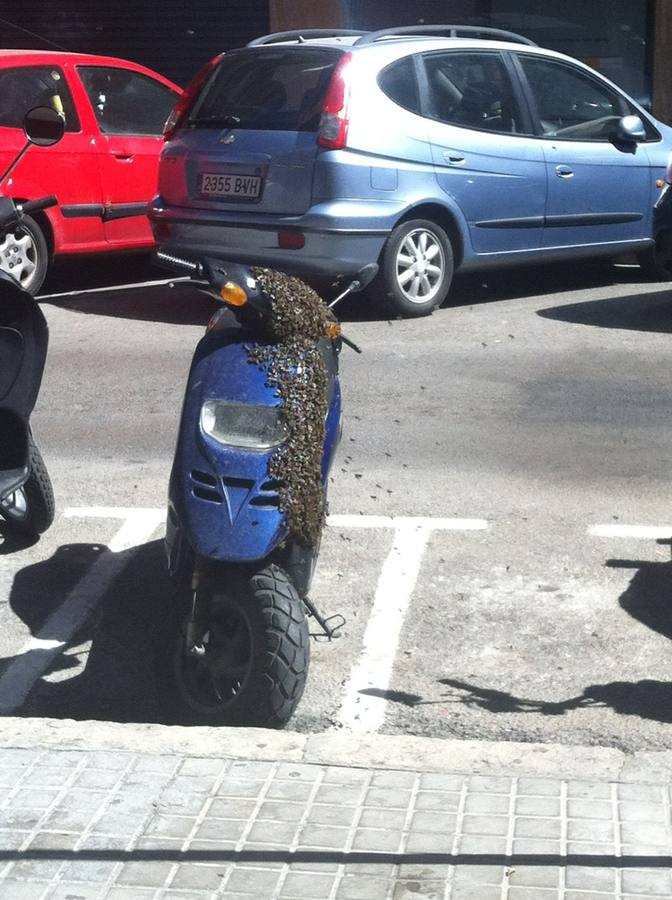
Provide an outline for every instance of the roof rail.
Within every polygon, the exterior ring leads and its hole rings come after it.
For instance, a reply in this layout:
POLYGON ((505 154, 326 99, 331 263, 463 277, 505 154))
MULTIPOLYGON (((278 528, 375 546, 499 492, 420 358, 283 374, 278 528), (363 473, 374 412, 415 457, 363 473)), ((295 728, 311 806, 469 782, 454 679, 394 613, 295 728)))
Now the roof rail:
POLYGON ((269 34, 255 39, 247 44, 248 47, 272 44, 287 41, 295 40, 299 43, 309 39, 348 36, 362 36, 369 33, 361 30, 333 29, 310 29, 288 31, 269 34))
POLYGON ((449 37, 472 36, 480 36, 491 39, 509 41, 534 46, 538 46, 535 42, 521 35, 500 29, 481 26, 461 25, 412 25, 394 27, 366 33, 355 42, 356 46, 372 44, 384 38, 396 36, 403 37, 407 36, 438 35, 444 34, 449 37))

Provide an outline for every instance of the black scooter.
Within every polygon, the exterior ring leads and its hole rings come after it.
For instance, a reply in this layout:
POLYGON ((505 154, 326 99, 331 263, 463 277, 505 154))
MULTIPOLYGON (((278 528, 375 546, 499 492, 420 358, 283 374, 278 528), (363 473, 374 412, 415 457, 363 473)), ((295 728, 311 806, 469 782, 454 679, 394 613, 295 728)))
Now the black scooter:
MULTIPOLYGON (((30 419, 39 391, 47 355, 48 333, 46 320, 34 298, 6 271, 0 270, 0 530, 33 536, 44 532, 53 522, 55 510, 53 491, 50 478, 30 428, 30 419)), ((27 142, 7 170, 0 177, 0 186, 31 146, 50 147, 60 140, 64 131, 64 120, 57 111, 48 107, 36 107, 28 112, 23 124, 27 142)), ((54 205, 58 202, 54 196, 18 203, 8 196, 0 196, 0 236, 20 229, 23 216, 54 205)), ((5 267, 11 271, 15 263, 11 258, 5 267)))

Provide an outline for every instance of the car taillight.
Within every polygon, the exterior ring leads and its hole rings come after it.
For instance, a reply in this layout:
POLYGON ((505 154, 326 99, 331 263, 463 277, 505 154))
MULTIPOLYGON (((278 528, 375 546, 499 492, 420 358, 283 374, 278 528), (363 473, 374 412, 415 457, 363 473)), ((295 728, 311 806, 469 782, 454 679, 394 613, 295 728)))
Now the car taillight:
POLYGON ((209 61, 194 77, 179 97, 164 126, 163 137, 164 141, 170 141, 185 119, 205 82, 212 71, 219 63, 225 54, 223 52, 209 61))
POLYGON ((325 98, 319 125, 317 141, 319 146, 331 149, 342 149, 346 146, 349 121, 348 116, 349 90, 348 69, 352 58, 351 54, 347 53, 340 60, 334 70, 325 98))

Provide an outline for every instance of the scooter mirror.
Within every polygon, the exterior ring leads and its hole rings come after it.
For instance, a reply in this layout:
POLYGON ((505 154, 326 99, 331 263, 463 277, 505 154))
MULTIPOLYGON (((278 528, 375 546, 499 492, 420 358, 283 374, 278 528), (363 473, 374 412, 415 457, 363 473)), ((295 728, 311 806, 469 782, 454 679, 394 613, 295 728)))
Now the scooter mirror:
POLYGON ((32 144, 43 147, 49 147, 60 141, 64 133, 65 124, 63 116, 54 109, 46 106, 33 107, 26 114, 23 121, 23 129, 28 140, 32 144))
POLYGON ((376 263, 370 263, 358 271, 350 287, 351 292, 357 292, 363 290, 371 283, 378 273, 379 267, 376 263))

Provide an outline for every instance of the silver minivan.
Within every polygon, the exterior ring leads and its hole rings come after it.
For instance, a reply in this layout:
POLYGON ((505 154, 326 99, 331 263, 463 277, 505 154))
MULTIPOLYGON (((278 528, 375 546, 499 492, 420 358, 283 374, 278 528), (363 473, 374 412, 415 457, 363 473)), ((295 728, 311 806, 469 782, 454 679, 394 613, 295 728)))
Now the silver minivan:
POLYGON ((380 271, 375 288, 394 314, 416 316, 430 313, 448 295, 453 273, 507 264, 634 252, 650 264, 661 265, 655 250, 671 246, 654 233, 653 209, 672 145, 672 129, 656 120, 614 84, 575 59, 540 48, 523 37, 494 29, 453 26, 411 26, 375 32, 307 31, 266 36, 213 60, 186 91, 169 121, 159 169, 158 194, 149 207, 157 241, 162 250, 191 260, 207 255, 272 266, 299 273, 334 276, 353 273, 367 263, 378 260, 380 271))

